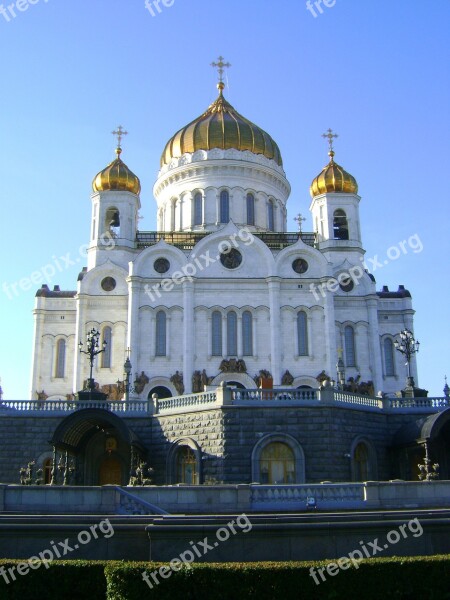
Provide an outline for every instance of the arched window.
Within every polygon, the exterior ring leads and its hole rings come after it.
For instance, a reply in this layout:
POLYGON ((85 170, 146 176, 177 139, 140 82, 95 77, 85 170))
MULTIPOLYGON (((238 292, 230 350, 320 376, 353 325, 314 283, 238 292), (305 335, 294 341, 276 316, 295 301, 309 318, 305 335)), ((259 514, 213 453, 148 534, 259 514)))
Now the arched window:
POLYGON ((112 238, 120 237, 120 215, 119 211, 116 207, 112 207, 107 209, 105 219, 105 231, 100 233, 104 233, 109 232, 112 238))
POLYGON ((293 483, 295 482, 295 460, 293 451, 287 444, 280 442, 269 443, 261 452, 260 463, 261 484, 271 484, 275 485, 293 483))
POLYGON ((228 223, 230 219, 229 218, 229 195, 228 191, 224 190, 220 192, 220 223, 228 223))
POLYGON ((202 223, 202 194, 198 192, 198 193, 195 194, 194 201, 194 225, 201 225, 202 223))
POLYGON ((181 483, 193 485, 198 483, 198 473, 196 456, 191 448, 187 446, 182 446, 178 451, 176 460, 177 464, 177 483, 181 483))
POLYGON ((350 326, 346 326, 344 331, 345 343, 345 347, 346 365, 347 367, 352 366, 356 366, 355 344, 354 333, 354 329, 350 326))
POLYGON ((361 442, 355 447, 354 454, 354 465, 355 481, 367 481, 369 478, 369 454, 368 449, 365 443, 361 442))
POLYGON ((236 312, 232 311, 227 314, 227 356, 237 356, 237 317, 236 312))
POLYGON ((105 327, 103 330, 103 342, 107 344, 104 347, 104 351, 101 355, 101 366, 104 368, 111 368, 111 362, 112 350, 111 346, 112 338, 112 332, 111 327, 105 327))
POLYGON ((253 194, 249 193, 250 194, 247 194, 246 202, 247 208, 247 224, 250 225, 254 226, 255 224, 255 199, 253 194))
POLYGON ((212 315, 212 356, 222 356, 222 314, 218 311, 214 311, 212 315))
POLYGON ((298 352, 299 356, 308 356, 308 341, 307 320, 307 316, 304 311, 300 311, 297 316, 297 325, 298 347, 298 352))
POLYGON ((389 338, 384 339, 384 351, 385 373, 386 376, 395 376, 394 359, 394 349, 392 340, 389 338))
POLYGON ((242 330, 243 352, 243 356, 253 356, 253 336, 252 315, 249 311, 245 311, 242 316, 242 330))
POLYGON ((163 311, 159 311, 156 316, 156 339, 155 356, 166 356, 166 313, 163 311))
POLYGON ((334 211, 333 227, 334 239, 347 240, 349 239, 348 225, 347 218, 345 213, 342 209, 338 209, 334 211))
POLYGON ((55 376, 57 378, 64 378, 65 374, 65 369, 66 347, 66 343, 64 339, 60 339, 57 343, 56 348, 56 353, 55 376))
POLYGON ((269 231, 274 231, 275 229, 274 208, 274 204, 272 200, 268 202, 268 227, 269 231))

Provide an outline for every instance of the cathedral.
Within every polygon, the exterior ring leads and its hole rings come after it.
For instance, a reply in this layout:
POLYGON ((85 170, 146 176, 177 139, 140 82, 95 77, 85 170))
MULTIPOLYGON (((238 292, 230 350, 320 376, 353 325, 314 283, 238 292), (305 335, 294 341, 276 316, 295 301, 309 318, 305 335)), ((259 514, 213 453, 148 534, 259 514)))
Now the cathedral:
POLYGON ((336 162, 332 129, 323 134, 328 144, 328 162, 317 175, 311 174, 310 232, 303 231, 304 216, 296 216, 296 231, 288 231, 287 209, 290 187, 278 145, 268 133, 239 113, 224 97, 223 68, 227 66, 219 57, 218 97, 201 115, 171 135, 162 151, 159 172, 153 189, 158 230, 139 231, 141 181, 122 160, 124 128, 117 127, 116 158, 93 178, 87 260, 72 291, 44 285, 36 293, 31 400, 0 403, 0 434, 4 443, 0 459, 0 482, 30 481, 30 464, 39 468, 41 483, 89 485, 166 484, 289 484, 419 478, 419 461, 439 461, 442 479, 450 477, 450 399, 417 397, 415 354, 408 361, 410 394, 406 393, 404 357, 397 351, 400 332, 414 332, 411 295, 402 284, 394 291, 379 289, 365 262, 357 180, 336 162), (145 475, 144 464, 154 469, 151 478, 145 475))
POLYGON ((359 210, 360 197, 356 180, 334 160, 333 133, 324 134, 329 142, 329 162, 310 183, 312 232, 302 232, 302 215, 297 218, 299 232, 287 231, 287 206, 290 190, 279 147, 270 135, 236 111, 225 98, 222 79, 218 85, 218 97, 205 112, 175 133, 163 148, 158 176, 153 188, 158 231, 138 231, 141 187, 139 179, 122 160, 121 138, 126 132, 118 128, 117 158, 95 176, 92 186, 92 209, 87 265, 79 275, 76 290, 64 291, 44 285, 36 294, 34 347, 31 392, 52 399, 66 399, 82 389, 89 376, 89 365, 79 347, 91 329, 98 331, 104 350, 93 365, 96 384, 115 400, 119 398, 125 358, 129 356, 137 380, 131 396, 148 399, 156 392, 161 398, 198 392, 226 381, 228 385, 251 390, 262 378, 275 387, 316 388, 318 376, 337 380, 336 365, 340 359, 345 369, 345 380, 352 383, 355 391, 363 384, 372 392, 396 393, 403 385, 404 373, 403 361, 394 350, 394 337, 403 329, 413 330, 413 311, 409 292, 401 284, 397 291, 377 290, 374 278, 365 267, 359 210))

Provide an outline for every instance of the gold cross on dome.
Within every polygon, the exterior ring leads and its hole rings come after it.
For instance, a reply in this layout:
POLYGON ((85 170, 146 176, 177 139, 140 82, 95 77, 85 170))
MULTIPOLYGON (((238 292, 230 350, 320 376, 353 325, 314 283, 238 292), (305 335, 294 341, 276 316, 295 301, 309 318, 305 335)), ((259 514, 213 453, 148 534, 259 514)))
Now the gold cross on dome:
POLYGON ((227 63, 223 62, 224 61, 224 57, 223 56, 219 56, 218 58, 218 62, 212 62, 211 65, 213 68, 217 68, 218 70, 219 82, 223 84, 223 80, 224 68, 228 68, 232 66, 231 65, 228 61, 227 63))
POLYGON ((117 129, 118 130, 113 131, 112 134, 113 135, 117 136, 117 147, 120 148, 121 148, 121 144, 122 138, 123 136, 128 135, 128 132, 122 129, 124 128, 120 125, 119 125, 117 129))
POLYGON ((303 214, 299 213, 295 218, 294 216, 294 221, 297 223, 299 232, 301 233, 302 231, 302 222, 306 221, 306 218, 301 215, 303 214))
POLYGON ((333 146, 333 138, 335 138, 339 137, 338 134, 333 133, 332 129, 329 128, 326 133, 322 134, 322 137, 328 139, 329 149, 330 153, 334 151, 333 146))

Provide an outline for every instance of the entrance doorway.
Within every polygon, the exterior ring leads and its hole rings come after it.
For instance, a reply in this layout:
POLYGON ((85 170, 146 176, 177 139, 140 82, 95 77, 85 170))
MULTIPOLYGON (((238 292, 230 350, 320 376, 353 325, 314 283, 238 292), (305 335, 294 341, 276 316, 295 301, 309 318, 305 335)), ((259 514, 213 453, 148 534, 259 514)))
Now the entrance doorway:
POLYGON ((118 485, 122 485, 122 473, 121 462, 117 458, 111 457, 106 457, 102 462, 100 466, 99 473, 99 485, 105 485, 109 484, 118 485))

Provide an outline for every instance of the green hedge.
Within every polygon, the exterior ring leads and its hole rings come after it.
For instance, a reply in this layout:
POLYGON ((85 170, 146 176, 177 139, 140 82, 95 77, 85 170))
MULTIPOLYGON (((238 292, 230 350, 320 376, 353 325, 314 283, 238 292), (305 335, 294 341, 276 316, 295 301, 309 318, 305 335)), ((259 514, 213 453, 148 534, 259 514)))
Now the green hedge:
POLYGON ((91 600, 105 600, 106 596, 105 562, 84 560, 76 561, 55 561, 49 564, 47 569, 43 564, 35 570, 30 569, 28 573, 21 575, 17 573, 17 566, 25 561, 4 559, 0 561, 0 568, 4 567, 9 583, 7 583, 3 575, 0 575, 0 599, 15 600, 79 600, 85 598, 91 600), (15 582, 7 569, 14 567, 15 582))
POLYGON ((366 600, 392 599, 399 600, 450 600, 450 556, 442 556, 372 559, 361 562, 358 569, 351 567, 332 576, 325 571, 326 580, 317 586, 310 574, 310 567, 318 568, 327 566, 328 561, 317 562, 251 563, 200 563, 173 573, 166 580, 158 576, 160 583, 151 589, 141 577, 145 570, 152 581, 150 574, 166 563, 110 561, 56 561, 50 564, 48 570, 43 566, 24 575, 17 575, 14 582, 8 574, 8 569, 19 564, 18 560, 0 560, 0 567, 4 567, 10 580, 8 585, 0 574, 0 599, 17 600, 150 600, 234 600, 238 598, 254 600, 322 599, 327 600, 347 600, 362 598, 366 600))
POLYGON ((345 600, 362 598, 366 600, 392 599, 401 600, 450 600, 450 556, 433 556, 433 557, 387 558, 373 559, 361 562, 358 569, 352 567, 333 576, 325 572, 326 581, 316 585, 309 573, 311 565, 316 568, 326 566, 328 562, 257 563, 193 564, 191 569, 184 569, 163 580, 159 577, 160 583, 151 589, 141 577, 144 570, 149 574, 159 567, 161 563, 126 563, 122 565, 106 565, 108 600, 140 600, 144 599, 173 600, 224 600, 246 599, 263 600, 314 599, 345 600))

